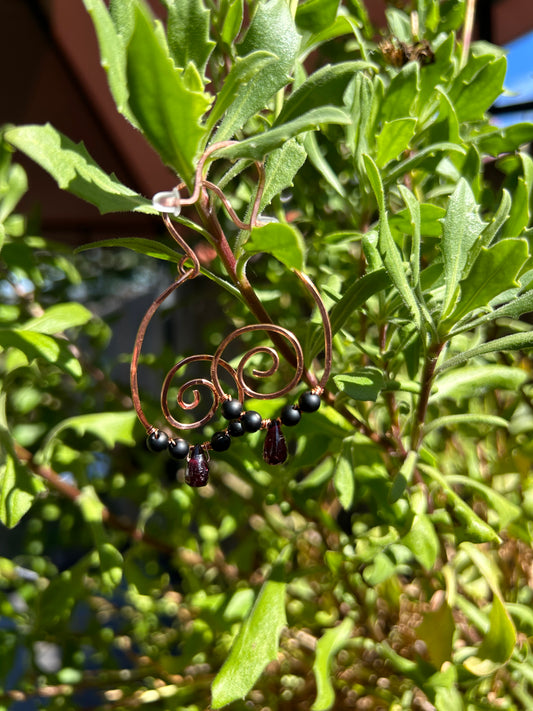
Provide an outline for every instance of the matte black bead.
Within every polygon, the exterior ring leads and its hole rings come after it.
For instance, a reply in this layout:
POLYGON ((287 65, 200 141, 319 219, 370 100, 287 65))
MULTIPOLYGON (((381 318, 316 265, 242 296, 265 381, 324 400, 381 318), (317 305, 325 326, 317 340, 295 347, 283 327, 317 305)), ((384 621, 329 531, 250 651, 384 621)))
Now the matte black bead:
POLYGON ((223 431, 221 431, 214 434, 211 439, 211 446, 213 450, 219 452, 226 451, 231 446, 231 440, 230 435, 223 431))
POLYGON ((185 482, 192 487, 202 487, 208 484, 209 468, 204 449, 201 445, 195 445, 193 448, 192 453, 190 457, 185 475, 185 482))
POLYGON ((251 433, 258 431, 261 427, 262 423, 262 417, 258 412, 254 411, 246 411, 241 417, 241 421, 243 425, 245 431, 251 433))
POLYGON ((240 420, 234 420, 229 423, 227 429, 229 435, 233 437, 239 437, 245 435, 245 430, 243 425, 240 420))
POLYGON ((292 405, 286 405, 282 410, 280 417, 283 424, 287 426, 293 426, 298 424, 301 418, 301 412, 296 406, 292 405))
POLYGON ((241 402, 237 400, 225 400, 222 405, 222 414, 225 419, 230 420, 237 419, 241 414, 243 410, 243 407, 241 402))
POLYGON ((172 458, 176 460, 181 460, 185 459, 188 455, 190 446, 188 442, 183 439, 179 438, 169 442, 168 448, 169 453, 172 458))
POLYGON ((156 430, 149 435, 146 440, 146 446, 150 451, 155 453, 164 451, 168 447, 169 441, 168 435, 165 432, 156 430))
POLYGON ((299 399, 299 406, 302 412, 311 413, 317 411, 320 407, 321 403, 321 399, 319 395, 311 391, 307 391, 302 394, 299 399))

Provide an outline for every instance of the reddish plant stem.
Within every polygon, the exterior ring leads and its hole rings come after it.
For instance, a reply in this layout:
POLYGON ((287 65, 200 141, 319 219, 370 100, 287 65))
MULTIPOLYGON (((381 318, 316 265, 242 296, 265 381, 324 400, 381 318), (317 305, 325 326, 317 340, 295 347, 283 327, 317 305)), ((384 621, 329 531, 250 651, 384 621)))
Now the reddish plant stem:
POLYGON ((423 433, 423 428, 425 421, 435 370, 439 356, 445 344, 443 343, 436 343, 430 349, 424 367, 422 377, 421 390, 418 402, 416 417, 411 436, 411 451, 417 451, 421 444, 423 433))

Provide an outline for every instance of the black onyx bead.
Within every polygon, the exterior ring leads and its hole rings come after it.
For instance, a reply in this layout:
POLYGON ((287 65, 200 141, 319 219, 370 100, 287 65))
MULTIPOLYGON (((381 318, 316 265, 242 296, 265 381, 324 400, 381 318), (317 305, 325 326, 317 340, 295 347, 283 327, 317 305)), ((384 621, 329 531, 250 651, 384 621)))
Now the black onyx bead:
POLYGON ((150 451, 155 453, 164 451, 168 447, 169 441, 168 435, 162 431, 154 431, 147 437, 146 442, 146 446, 150 451))
POLYGON ((228 434, 234 437, 239 437, 245 435, 245 430, 243 425, 240 420, 234 420, 229 423, 227 429, 228 434))
POLYGON ((286 405, 282 410, 280 417, 282 423, 287 426, 293 426, 298 424, 301 418, 301 413, 299 409, 295 406, 291 405, 286 405))
POLYGON ((229 399, 231 400, 225 400, 222 405, 222 414, 225 419, 230 420, 237 419, 241 415, 243 408, 241 401, 229 399))
POLYGON ((214 451, 220 452, 225 451, 229 448, 231 444, 231 440, 230 436, 225 432, 221 431, 214 434, 211 439, 211 446, 214 451))
POLYGON ((257 431, 261 428, 262 422, 262 417, 258 412, 254 411, 247 411, 242 415, 241 420, 243 427, 246 432, 252 433, 257 431))
POLYGON ((169 453, 172 458, 176 460, 183 460, 188 456, 189 452, 189 443, 183 439, 179 438, 171 441, 168 446, 169 453))
POLYGON ((311 391, 307 391, 302 394, 299 399, 299 406, 302 411, 308 413, 316 412, 320 407, 321 403, 321 399, 319 395, 311 391))

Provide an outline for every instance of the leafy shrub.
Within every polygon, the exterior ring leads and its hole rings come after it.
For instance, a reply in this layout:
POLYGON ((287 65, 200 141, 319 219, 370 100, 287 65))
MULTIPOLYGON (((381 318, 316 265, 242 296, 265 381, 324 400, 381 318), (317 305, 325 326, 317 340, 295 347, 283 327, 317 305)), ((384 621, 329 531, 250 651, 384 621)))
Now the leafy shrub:
MULTIPOLYGON (((250 217, 258 185, 253 162, 265 162, 267 184, 260 208, 279 222, 236 233, 216 199, 173 219, 213 247, 218 256, 201 272, 217 286, 216 307, 205 312, 200 337, 216 347, 221 334, 266 312, 299 336, 307 355, 321 357, 320 324, 289 270, 305 268, 326 298, 334 334, 333 373, 320 410, 290 432, 291 456, 281 469, 263 463, 253 435, 212 460, 210 486, 191 490, 165 457, 157 457, 140 447, 143 435, 123 384, 114 380, 106 349, 109 328, 76 298, 81 294, 113 295, 117 279, 149 278, 152 258, 165 262, 169 285, 182 256, 171 241, 113 240, 77 256, 34 235, 33 226, 12 211, 26 189, 24 172, 10 157, 14 147, 38 162, 66 189, 104 211, 155 212, 151 203, 98 168, 83 145, 74 144, 49 125, 5 128, 0 170, 2 271, 0 436, 4 456, 0 495, 0 516, 6 528, 0 570, 3 621, 0 636, 4 707, 33 699, 35 707, 212 709, 407 709, 533 708, 533 663, 527 638, 533 633, 532 597, 531 364, 527 354, 533 338, 527 315, 533 308, 530 219, 533 163, 524 146, 533 139, 531 123, 498 128, 485 113, 502 91, 506 61, 498 47, 456 40, 466 14, 464 1, 419 0, 415 13, 390 6, 383 41, 377 42, 360 0, 341 5, 329 0, 203 3, 199 0, 166 0, 166 25, 154 21, 143 0, 83 0, 94 22, 110 87, 119 112, 139 130, 192 191, 198 159, 213 142, 235 141, 211 155, 211 181, 221 187, 239 214, 250 217)), ((143 358, 142 368, 158 373, 175 361, 169 347, 143 358)), ((261 403, 261 413, 270 417, 288 400, 261 403)), ((190 288, 188 304, 197 304, 202 292, 190 288)))

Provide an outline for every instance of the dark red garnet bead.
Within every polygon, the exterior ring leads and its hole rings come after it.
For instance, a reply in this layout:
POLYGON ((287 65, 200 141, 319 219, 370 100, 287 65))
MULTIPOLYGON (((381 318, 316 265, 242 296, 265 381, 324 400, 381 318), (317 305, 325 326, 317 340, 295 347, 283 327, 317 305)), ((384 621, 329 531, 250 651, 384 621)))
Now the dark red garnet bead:
POLYGON ((308 413, 316 412, 320 407, 321 403, 321 399, 319 395, 311 391, 309 391, 302 393, 298 403, 301 411, 308 413))
POLYGON ((168 446, 169 442, 169 438, 167 434, 162 431, 156 430, 149 435, 146 440, 146 445, 149 450, 150 451, 155 453, 164 451, 168 446))
POLYGON ((241 421, 246 432, 251 433, 258 431, 262 425, 262 418, 259 412, 253 411, 247 411, 241 415, 241 421))
POLYGON ((227 429, 228 434, 233 437, 239 437, 245 434, 244 426, 240 420, 234 420, 229 423, 227 429))
POLYGON ((287 450, 286 441, 281 428, 281 424, 279 420, 273 420, 268 426, 264 444, 263 455, 264 460, 269 464, 274 465, 281 464, 285 462, 287 458, 287 450))
POLYGON ((222 403, 222 414, 225 419, 230 420, 239 418, 242 412, 243 408, 241 401, 235 400, 230 399, 226 400, 222 403))
POLYGON ((298 407, 291 405, 286 405, 282 410, 280 417, 283 424, 287 426, 292 426, 297 425, 300 421, 301 417, 301 413, 298 407))
POLYGON ((192 487, 204 487, 208 482, 209 468, 204 449, 203 449, 202 445, 194 445, 188 464, 185 476, 185 482, 192 487))
POLYGON ((179 438, 174 440, 171 440, 168 446, 169 453, 171 457, 176 460, 183 460, 188 456, 190 447, 188 442, 183 439, 179 438))
POLYGON ((231 444, 231 440, 230 435, 223 431, 219 431, 214 434, 211 439, 211 446, 214 451, 222 452, 228 450, 231 444))

